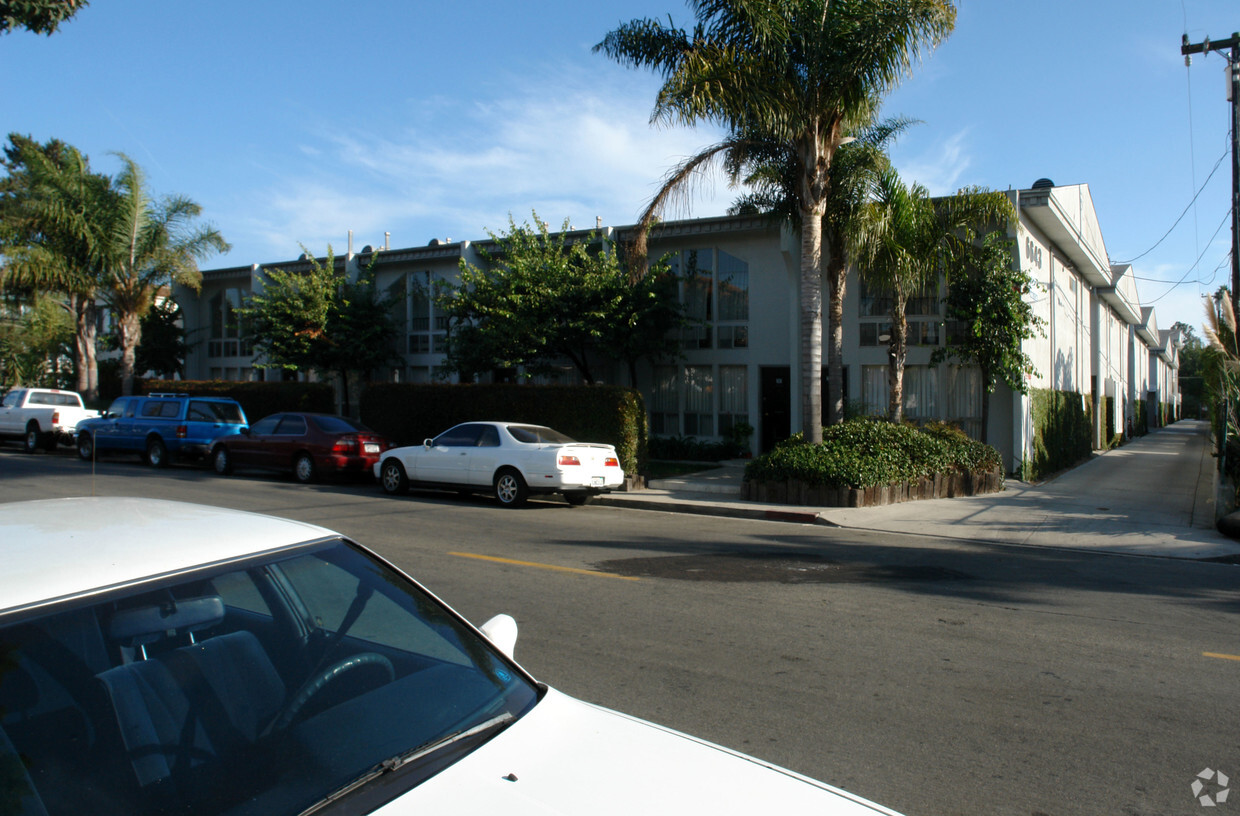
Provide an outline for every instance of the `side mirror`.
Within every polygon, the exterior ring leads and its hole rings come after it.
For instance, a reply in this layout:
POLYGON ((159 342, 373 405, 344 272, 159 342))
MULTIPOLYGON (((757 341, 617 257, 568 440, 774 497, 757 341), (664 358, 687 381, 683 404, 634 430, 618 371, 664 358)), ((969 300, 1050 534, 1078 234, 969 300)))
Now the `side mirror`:
POLYGON ((429 438, 425 438, 423 444, 425 449, 429 449, 433 447, 433 439, 429 438))
POLYGON ((517 624, 514 618, 506 614, 501 614, 491 618, 479 628, 487 638, 509 658, 513 658, 518 631, 517 624))

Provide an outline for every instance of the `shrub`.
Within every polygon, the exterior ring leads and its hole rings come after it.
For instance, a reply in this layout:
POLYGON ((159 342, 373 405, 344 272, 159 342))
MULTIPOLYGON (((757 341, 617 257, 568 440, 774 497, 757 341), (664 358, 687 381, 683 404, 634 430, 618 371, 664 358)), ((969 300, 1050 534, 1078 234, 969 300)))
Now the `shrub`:
POLYGON ((780 443, 771 451, 747 465, 745 475, 746 481, 780 481, 792 479, 813 485, 861 488, 903 482, 944 472, 985 470, 998 465, 1001 460, 996 449, 970 439, 951 426, 935 426, 928 432, 907 424, 895 424, 879 418, 859 418, 826 428, 822 444, 810 445, 798 434, 780 443))
POLYGON ((241 404, 249 421, 253 422, 265 416, 282 411, 300 411, 332 414, 335 410, 334 388, 328 383, 286 382, 241 382, 214 380, 208 381, 160 380, 146 380, 135 388, 143 393, 172 392, 203 396, 231 397, 241 404))

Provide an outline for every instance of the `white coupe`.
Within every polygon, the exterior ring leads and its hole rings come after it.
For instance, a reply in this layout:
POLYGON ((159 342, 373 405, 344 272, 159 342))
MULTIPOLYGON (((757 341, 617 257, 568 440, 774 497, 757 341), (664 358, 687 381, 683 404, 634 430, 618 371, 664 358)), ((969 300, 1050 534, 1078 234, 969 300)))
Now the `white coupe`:
POLYGON ((374 475, 387 494, 403 494, 411 486, 493 494, 502 507, 522 506, 531 494, 561 493, 572 506, 586 504, 592 496, 623 486, 625 477, 613 445, 578 442, 548 427, 513 422, 464 422, 421 444, 386 450, 374 467, 374 475))
POLYGON ((537 682, 512 659, 517 623, 503 614, 476 628, 407 576, 369 551, 333 531, 299 522, 217 508, 146 499, 84 498, 0 504, 0 532, 6 566, 0 572, 0 813, 24 816, 141 816, 176 813, 203 816, 270 816, 322 814, 503 814, 509 816, 672 814, 813 814, 817 816, 896 815, 854 795, 750 757, 569 697, 537 682))

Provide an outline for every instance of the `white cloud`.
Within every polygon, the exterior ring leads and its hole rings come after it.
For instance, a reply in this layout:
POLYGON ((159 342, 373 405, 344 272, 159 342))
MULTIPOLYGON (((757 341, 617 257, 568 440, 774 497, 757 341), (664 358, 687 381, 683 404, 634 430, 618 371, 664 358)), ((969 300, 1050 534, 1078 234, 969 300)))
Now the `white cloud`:
POLYGON ((938 141, 932 147, 915 154, 910 154, 898 147, 893 152, 892 159, 905 183, 919 182, 927 188, 932 196, 949 195, 957 192, 961 185, 961 181, 971 164, 971 154, 969 148, 969 129, 965 128, 938 141))
MULTIPOLYGON (((383 230, 392 231, 394 246, 419 245, 433 236, 474 239, 506 227, 509 212, 521 223, 535 207, 541 218, 557 226, 567 217, 578 227, 593 226, 597 215, 608 225, 632 224, 671 166, 718 138, 712 130, 650 126, 649 119, 655 86, 595 69, 590 81, 565 82, 563 72, 548 72, 557 80, 511 88, 505 98, 455 102, 440 98, 410 108, 408 120, 381 127, 372 122, 299 137, 304 164, 253 195, 255 212, 264 214, 246 225, 260 248, 282 257, 300 242, 315 249, 329 238, 337 245, 352 228, 364 244, 382 239, 383 230)), ((700 216, 721 214, 738 193, 721 180, 698 185, 691 210, 670 214, 700 216)))

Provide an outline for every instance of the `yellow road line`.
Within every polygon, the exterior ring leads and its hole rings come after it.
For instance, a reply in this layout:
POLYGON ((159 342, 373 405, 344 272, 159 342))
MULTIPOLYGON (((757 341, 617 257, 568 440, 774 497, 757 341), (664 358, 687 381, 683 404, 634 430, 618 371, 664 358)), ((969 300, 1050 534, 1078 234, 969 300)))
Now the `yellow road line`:
POLYGON ((642 580, 638 577, 616 575, 598 571, 510 559, 499 557, 457 552, 448 552, 449 555, 512 565, 531 567, 555 571, 632 581, 642 580))
POLYGON ((1240 661, 1240 655, 1235 655, 1219 653, 1203 652, 1201 656, 1213 658, 1236 661, 1240 661))

